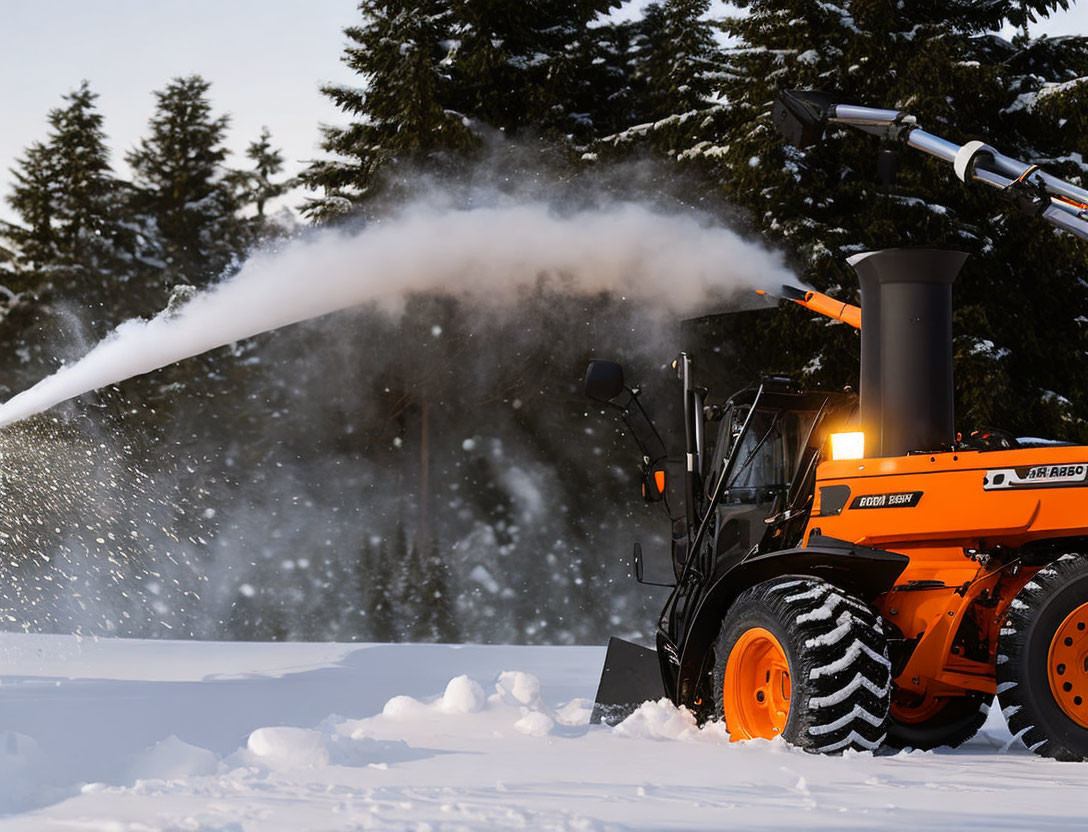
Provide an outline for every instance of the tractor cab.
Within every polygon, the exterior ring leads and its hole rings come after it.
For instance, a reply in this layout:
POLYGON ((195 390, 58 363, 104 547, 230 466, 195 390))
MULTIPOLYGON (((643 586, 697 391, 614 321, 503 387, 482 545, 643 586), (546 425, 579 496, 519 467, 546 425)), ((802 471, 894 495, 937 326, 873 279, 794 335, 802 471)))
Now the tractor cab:
MULTIPOLYGON (((689 554, 695 554, 694 573, 707 579, 721 567, 753 553, 772 551, 799 544, 812 505, 816 469, 830 431, 848 430, 857 420, 858 399, 854 394, 804 390, 785 376, 767 376, 734 394, 722 404, 707 404, 710 392, 691 383, 694 360, 685 352, 673 363, 682 386, 685 448, 667 447, 640 401, 640 390, 626 386, 618 363, 594 360, 586 372, 586 390, 589 397, 615 408, 642 452, 642 497, 648 501, 661 503, 672 523, 671 565, 678 584, 689 569, 689 554)), ((641 547, 637 549, 636 575, 642 575, 641 547)))
POLYGON ((847 393, 805 392, 783 377, 766 377, 761 383, 738 392, 721 409, 718 433, 703 476, 705 505, 714 505, 713 560, 746 554, 756 546, 762 552, 797 544, 811 503, 814 475, 829 428, 836 428, 856 419, 856 397, 847 393))

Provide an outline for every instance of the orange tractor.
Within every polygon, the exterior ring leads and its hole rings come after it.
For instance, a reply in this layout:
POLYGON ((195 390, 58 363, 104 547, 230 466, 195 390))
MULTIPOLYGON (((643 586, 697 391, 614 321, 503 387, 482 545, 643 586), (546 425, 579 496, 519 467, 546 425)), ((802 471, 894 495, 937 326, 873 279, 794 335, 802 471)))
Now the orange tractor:
MULTIPOLYGON (((1069 760, 1088 759, 1088 447, 1021 439, 995 429, 957 435, 953 418, 951 291, 966 254, 930 249, 894 249, 851 257, 861 288, 861 309, 818 293, 783 286, 782 296, 862 330, 860 399, 851 393, 803 391, 784 378, 769 377, 718 404, 693 381, 693 360, 683 352, 674 364, 683 389, 685 454, 671 459, 618 364, 595 360, 586 374, 587 395, 617 408, 642 449, 645 498, 663 503, 672 523, 672 589, 659 621, 656 650, 611 639, 593 718, 615 723, 643 701, 665 696, 705 719, 722 718, 733 740, 781 737, 810 751, 872 750, 882 746, 925 748, 963 743, 981 727, 995 694, 1013 735, 1038 754, 1069 760)), ((1023 208, 1066 230, 1088 238, 1088 193, 978 142, 959 147, 922 131, 912 119, 894 111, 837 105, 818 93, 783 95, 773 112, 787 136, 796 143, 816 141, 827 123, 850 125, 950 161, 960 177, 1000 187, 1023 208)), ((643 581, 642 554, 636 544, 635 573, 643 581)))

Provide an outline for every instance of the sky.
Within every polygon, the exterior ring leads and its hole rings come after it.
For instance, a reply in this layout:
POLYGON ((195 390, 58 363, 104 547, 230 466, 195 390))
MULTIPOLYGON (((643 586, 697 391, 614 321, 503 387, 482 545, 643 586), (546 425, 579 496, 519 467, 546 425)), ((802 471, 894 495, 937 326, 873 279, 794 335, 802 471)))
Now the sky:
MULTIPOLYGON (((319 154, 319 123, 340 123, 340 114, 318 90, 322 82, 354 83, 358 80, 339 62, 345 40, 341 29, 358 21, 357 0, 0 0, 0 198, 8 195, 12 180, 9 170, 28 144, 47 135, 46 112, 61 103, 61 96, 86 79, 100 96, 98 102, 113 151, 114 169, 127 176, 123 155, 143 137, 154 103, 152 93, 174 77, 198 73, 212 82, 211 97, 217 113, 228 112, 233 120, 228 142, 235 154, 227 163, 244 166, 244 147, 267 125, 286 159, 288 175, 296 173, 319 154)), ((1055 35, 1088 33, 1088 2, 1058 14, 1033 29, 1055 35)), ((632 16, 648 0, 629 0, 620 15, 632 16)), ((14 219, 5 202, 0 202, 0 218, 14 219)))

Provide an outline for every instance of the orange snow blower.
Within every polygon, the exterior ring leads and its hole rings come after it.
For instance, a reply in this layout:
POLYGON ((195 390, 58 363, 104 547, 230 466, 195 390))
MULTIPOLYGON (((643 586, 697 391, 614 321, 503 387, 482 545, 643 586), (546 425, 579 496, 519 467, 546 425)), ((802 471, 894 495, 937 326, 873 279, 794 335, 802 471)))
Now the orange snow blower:
MULTIPOLYGON (((645 498, 663 503, 672 525, 672 590, 659 620, 656 650, 611 639, 593 718, 615 723, 645 699, 665 696, 704 719, 722 719, 733 740, 780 737, 814 752, 962 744, 981 727, 995 693, 1013 734, 1038 754, 1069 760, 1088 759, 1088 447, 1018 439, 1000 430, 984 429, 963 437, 953 427, 951 286, 968 255, 935 249, 892 249, 850 257, 861 286, 861 308, 816 293, 783 286, 782 296, 861 330, 861 399, 850 393, 805 391, 783 377, 766 377, 720 404, 692 380, 692 357, 682 352, 675 364, 682 390, 686 431, 684 454, 671 459, 618 364, 594 360, 586 373, 588 396, 617 408, 643 451, 645 498)), ((1002 188, 1021 208, 1088 239, 1087 192, 975 141, 961 148, 922 131, 912 119, 895 111, 839 105, 819 93, 790 93, 776 103, 774 118, 794 143, 817 141, 827 123, 850 125, 953 163, 958 177, 1002 188)), ((636 545, 635 576, 643 578, 642 550, 636 545)))

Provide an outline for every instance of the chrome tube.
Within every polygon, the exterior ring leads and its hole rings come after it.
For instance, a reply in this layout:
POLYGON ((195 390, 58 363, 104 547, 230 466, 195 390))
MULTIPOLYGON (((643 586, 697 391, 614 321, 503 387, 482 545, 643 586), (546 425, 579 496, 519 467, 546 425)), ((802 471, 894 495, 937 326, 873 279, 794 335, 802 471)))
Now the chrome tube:
POLYGON ((959 150, 960 146, 918 128, 917 128, 910 131, 906 140, 908 146, 912 147, 949 163, 953 163, 959 150))
POLYGON ((1052 175, 1040 170, 1032 174, 1032 177, 1038 177, 1043 183, 1049 192, 1075 200, 1082 203, 1088 204, 1088 190, 1078 186, 1073 185, 1052 175))
POLYGON ((1013 184, 1015 180, 989 170, 977 167, 972 171, 972 179, 991 186, 1000 190, 1008 187, 1013 184))
POLYGON ((997 172, 1016 180, 1032 167, 1030 164, 1000 153, 987 153, 979 156, 979 163, 997 172))
POLYGON ((852 105, 840 105, 832 106, 829 116, 829 121, 857 125, 876 126, 889 125, 895 122, 901 115, 899 111, 887 109, 872 108, 852 105))
POLYGON ((1052 205, 1043 211, 1042 217, 1058 228, 1069 232, 1083 239, 1088 240, 1088 222, 1054 205, 1052 205))

